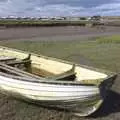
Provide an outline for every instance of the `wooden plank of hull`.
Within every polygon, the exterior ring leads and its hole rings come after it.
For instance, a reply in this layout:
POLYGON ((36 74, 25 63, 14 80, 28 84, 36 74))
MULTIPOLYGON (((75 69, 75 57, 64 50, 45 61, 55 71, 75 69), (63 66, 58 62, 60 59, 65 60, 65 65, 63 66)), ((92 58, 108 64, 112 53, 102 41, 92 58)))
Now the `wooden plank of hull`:
POLYGON ((2 93, 7 94, 5 95, 11 96, 15 98, 24 100, 25 101, 39 105, 45 107, 49 108, 49 107, 54 109, 58 108, 56 109, 67 110, 69 112, 71 112, 71 114, 79 116, 87 116, 91 114, 97 110, 100 106, 102 104, 103 100, 98 97, 97 96, 95 100, 95 98, 93 99, 90 98, 90 99, 86 101, 84 100, 76 99, 63 101, 61 100, 55 101, 57 100, 41 100, 31 99, 34 97, 30 96, 32 97, 23 96, 25 95, 17 93, 16 92, 12 92, 1 89, 2 91, 2 93))
POLYGON ((95 100, 95 103, 100 99, 99 94, 99 88, 91 86, 75 86, 69 85, 71 86, 61 85, 54 85, 39 83, 40 84, 25 82, 8 78, 4 77, 5 76, 0 76, 0 89, 6 93, 15 97, 17 97, 27 99, 31 101, 36 101, 41 104, 42 104, 44 100, 44 104, 49 103, 49 106, 53 107, 64 108, 72 108, 74 112, 79 110, 75 110, 76 106, 80 106, 81 103, 81 107, 84 102, 84 107, 86 106, 87 108, 86 104, 89 103, 92 104, 95 100), (86 103, 85 102, 86 100, 86 103))
MULTIPOLYGON (((104 98, 101 95, 101 91, 106 93, 104 87, 106 87, 109 82, 109 81, 112 82, 113 80, 106 80, 106 82, 104 81, 101 87, 103 87, 103 89, 98 88, 97 86, 85 85, 71 85, 57 84, 41 83, 31 82, 28 80, 29 81, 24 81, 16 79, 8 78, 4 76, 0 76, 0 90, 4 93, 14 97, 23 99, 30 102, 33 102, 40 105, 52 107, 65 109, 70 110, 75 114, 81 116, 86 116, 94 112, 99 108, 102 103, 104 98)), ((114 79, 116 78, 112 78, 110 79, 114 79)))
POLYGON ((98 90, 98 87, 94 86, 78 85, 79 86, 73 85, 66 85, 62 84, 64 85, 58 84, 54 84, 44 83, 40 83, 32 82, 31 80, 31 83, 28 79, 28 81, 16 80, 11 78, 7 78, 3 76, 0 76, 0 82, 1 84, 10 85, 14 87, 16 87, 22 89, 26 89, 30 90, 29 89, 33 91, 34 90, 41 91, 45 90, 43 91, 50 91, 55 92, 53 91, 64 92, 62 91, 66 92, 64 91, 70 92, 74 91, 75 92, 79 92, 83 91, 88 92, 94 91, 95 93, 98 92, 99 88, 98 90))
POLYGON ((1 62, 11 61, 12 59, 12 61, 17 59, 14 57, 9 57, 5 56, 7 57, 3 56, 0 56, 0 62, 1 62))
POLYGON ((6 71, 10 72, 16 75, 21 76, 28 78, 34 78, 41 79, 41 77, 31 74, 27 72, 25 72, 16 68, 10 66, 0 63, 0 69, 2 69, 6 71))

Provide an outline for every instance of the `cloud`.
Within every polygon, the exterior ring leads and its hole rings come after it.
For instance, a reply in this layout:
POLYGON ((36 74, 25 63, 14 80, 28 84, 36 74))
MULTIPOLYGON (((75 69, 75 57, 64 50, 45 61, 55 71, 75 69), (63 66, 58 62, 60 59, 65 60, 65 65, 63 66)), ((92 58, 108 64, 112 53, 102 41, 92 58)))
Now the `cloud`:
POLYGON ((113 0, 45 0, 46 4, 52 5, 50 4, 54 5, 52 4, 66 4, 72 6, 82 6, 86 8, 91 7, 95 6, 93 7, 100 5, 109 3, 115 1, 113 0))
POLYGON ((9 0, 0 0, 0 4, 2 2, 7 2, 9 0))
POLYGON ((120 15, 120 0, 119 2, 115 3, 117 2, 105 4, 95 7, 91 8, 91 11, 95 11, 94 10, 100 14, 105 15, 109 15, 107 16, 114 15, 120 15))
POLYGON ((120 0, 33 0, 0 0, 0 15, 3 16, 13 15, 18 16, 86 16, 99 14, 102 15, 120 15, 120 0))

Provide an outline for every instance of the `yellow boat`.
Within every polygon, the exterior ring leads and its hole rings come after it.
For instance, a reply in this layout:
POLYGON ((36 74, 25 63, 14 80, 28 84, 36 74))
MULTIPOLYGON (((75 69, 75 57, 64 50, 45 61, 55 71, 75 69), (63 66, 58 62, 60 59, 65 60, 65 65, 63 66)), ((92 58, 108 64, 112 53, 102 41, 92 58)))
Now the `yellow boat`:
POLYGON ((95 112, 100 107, 104 100, 107 94, 107 92, 111 87, 117 75, 114 73, 108 72, 94 68, 85 66, 54 58, 44 56, 35 54, 34 53, 26 52, 14 49, 1 46, 0 47, 0 89, 1 93, 5 94, 31 102, 42 105, 55 108, 65 109, 75 115, 82 116, 87 116, 95 112))

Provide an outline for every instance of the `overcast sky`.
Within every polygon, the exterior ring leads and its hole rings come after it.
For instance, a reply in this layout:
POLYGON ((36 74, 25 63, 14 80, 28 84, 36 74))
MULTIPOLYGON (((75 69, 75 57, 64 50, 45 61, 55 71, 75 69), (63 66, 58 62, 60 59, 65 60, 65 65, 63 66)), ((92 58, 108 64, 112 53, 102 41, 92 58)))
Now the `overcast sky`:
POLYGON ((11 15, 18 16, 54 16, 82 16, 99 15, 106 15, 110 16, 115 15, 120 15, 120 0, 0 0, 0 16, 7 16, 11 15))

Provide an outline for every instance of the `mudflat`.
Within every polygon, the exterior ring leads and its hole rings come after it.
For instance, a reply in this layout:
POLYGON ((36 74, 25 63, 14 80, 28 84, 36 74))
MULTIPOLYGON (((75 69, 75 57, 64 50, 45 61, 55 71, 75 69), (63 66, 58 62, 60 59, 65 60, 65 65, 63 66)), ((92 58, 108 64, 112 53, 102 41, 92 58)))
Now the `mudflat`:
MULTIPOLYGON (((31 38, 37 38, 32 40, 35 40, 66 40, 85 40, 84 38, 89 38, 103 36, 111 35, 115 35, 120 33, 120 27, 108 27, 104 26, 92 27, 87 27, 71 26, 67 26, 63 27, 32 27, 16 28, 0 28, 0 39, 1 41, 6 40, 19 40, 26 39, 31 40, 31 38)), ((89 39, 85 39, 87 40, 89 39)))

